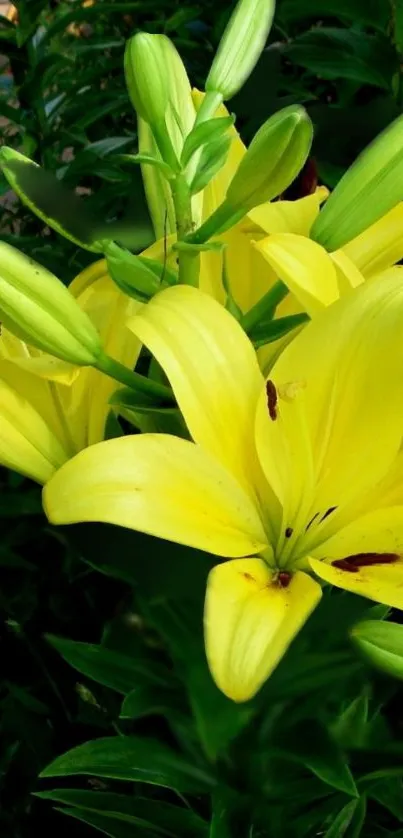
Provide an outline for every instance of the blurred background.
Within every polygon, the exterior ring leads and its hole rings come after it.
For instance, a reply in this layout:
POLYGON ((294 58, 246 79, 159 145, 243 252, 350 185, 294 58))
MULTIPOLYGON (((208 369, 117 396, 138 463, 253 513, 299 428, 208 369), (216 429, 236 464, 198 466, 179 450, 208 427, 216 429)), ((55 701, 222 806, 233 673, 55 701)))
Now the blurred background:
MULTIPOLYGON (((60 816, 48 805, 32 797, 40 770, 56 755, 79 743, 112 731, 117 713, 116 694, 92 685, 58 655, 43 635, 49 633, 119 649, 122 642, 133 655, 145 654, 150 667, 162 657, 166 664, 171 660, 163 644, 168 621, 159 634, 156 614, 144 622, 151 601, 160 603, 165 581, 179 588, 199 584, 200 604, 207 567, 199 558, 185 574, 180 560, 161 572, 156 590, 150 580, 160 561, 157 542, 130 534, 122 562, 110 570, 114 548, 113 532, 99 537, 92 527, 66 542, 65 534, 51 529, 42 516, 39 489, 28 481, 2 469, 0 476, 0 658, 0 789, 3 799, 0 815, 1 838, 27 838, 45 828, 70 837, 73 822, 76 837, 95 835, 91 827, 60 816), (134 552, 142 569, 133 571, 134 552), (152 553, 151 572, 145 569, 152 553)), ((14 5, 0 1, 0 143, 10 145, 57 173, 60 180, 86 197, 90 205, 106 218, 126 217, 147 243, 152 235, 139 173, 121 164, 118 154, 137 151, 136 122, 125 87, 122 69, 124 41, 138 30, 167 34, 177 45, 193 85, 202 89, 211 59, 232 8, 230 0, 40 0, 20 0, 14 5)), ((278 0, 275 20, 266 49, 245 88, 229 103, 245 142, 274 111, 294 102, 305 104, 316 128, 312 159, 287 196, 294 198, 309 193, 317 181, 332 188, 363 147, 403 109, 403 3, 399 0, 278 0)), ((0 229, 2 238, 33 256, 68 283, 93 257, 48 229, 20 203, 0 176, 0 229)), ((334 661, 323 676, 323 660, 331 653, 324 648, 317 669, 320 701, 335 700, 338 686, 350 679, 355 690, 370 682, 398 742, 402 743, 402 723, 397 686, 362 672, 338 643, 348 622, 363 610, 346 595, 345 623, 335 608, 335 655, 342 655, 340 669, 334 661)), ((373 812, 381 829, 364 835, 403 835, 396 830, 403 821, 403 805, 396 787, 394 798, 373 812)), ((148 692, 143 706, 131 715, 141 720, 141 730, 168 740, 172 736, 148 692)), ((293 696, 309 698, 312 687, 301 672, 295 676, 293 696)), ((202 726, 211 711, 196 704, 196 717, 202 726)))

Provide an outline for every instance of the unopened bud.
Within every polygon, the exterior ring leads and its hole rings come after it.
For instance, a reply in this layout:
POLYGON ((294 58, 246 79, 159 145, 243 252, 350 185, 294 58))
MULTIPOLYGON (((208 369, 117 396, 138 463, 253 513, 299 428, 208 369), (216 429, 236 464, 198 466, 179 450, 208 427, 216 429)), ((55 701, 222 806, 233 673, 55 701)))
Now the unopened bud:
POLYGON ((223 100, 228 100, 238 92, 245 82, 254 68, 263 49, 272 23, 275 7, 274 0, 239 0, 225 30, 206 82, 206 91, 220 93, 223 100))
POLYGON ((126 45, 124 63, 126 82, 130 98, 137 113, 147 122, 151 125, 160 125, 164 121, 169 99, 168 80, 162 47, 162 42, 166 36, 148 34, 141 32, 132 37, 126 45))
POLYGON ((40 265, 10 245, 0 242, 0 319, 7 329, 25 342, 70 363, 78 365, 93 365, 100 354, 102 347, 100 337, 88 316, 83 312, 71 294, 55 276, 40 265))
POLYGON ((142 302, 146 302, 156 293, 161 290, 161 283, 164 279, 171 284, 176 282, 175 274, 160 262, 144 257, 135 255, 113 243, 109 243, 105 252, 107 260, 108 271, 112 279, 125 294, 142 302))
POLYGON ((258 131, 241 162, 229 186, 225 200, 234 210, 243 209, 247 211, 278 196, 291 184, 302 168, 308 156, 311 147, 313 132, 311 120, 302 106, 289 106, 270 117, 258 131))
POLYGON ((311 231, 311 237, 329 250, 336 250, 357 236, 392 209, 402 199, 403 161, 403 116, 400 116, 389 126, 363 151, 338 183, 316 220, 311 231))

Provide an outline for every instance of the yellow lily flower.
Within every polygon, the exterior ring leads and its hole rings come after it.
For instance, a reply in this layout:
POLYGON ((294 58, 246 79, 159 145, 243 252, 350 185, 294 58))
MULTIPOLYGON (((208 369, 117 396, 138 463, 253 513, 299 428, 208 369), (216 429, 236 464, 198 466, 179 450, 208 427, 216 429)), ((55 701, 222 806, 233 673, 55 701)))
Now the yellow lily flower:
POLYGON ((210 552, 227 560, 213 568, 208 580, 205 614, 206 653, 212 674, 220 689, 236 702, 250 699, 268 677, 321 597, 321 586, 310 574, 388 605, 403 608, 403 523, 402 392, 403 350, 401 339, 403 287, 394 270, 380 283, 371 281, 322 311, 283 352, 265 382, 252 345, 235 319, 210 297, 194 287, 174 286, 160 293, 132 319, 130 326, 167 373, 193 442, 165 434, 142 434, 103 442, 79 453, 55 474, 44 489, 44 509, 53 525, 102 520, 210 552))
MULTIPOLYGON (((41 483, 46 482, 54 471, 83 448, 104 439, 106 419, 110 411, 109 400, 119 384, 93 368, 85 367, 78 368, 33 348, 3 328, 0 340, 0 397, 1 401, 0 420, 0 462, 41 483)), ((105 261, 99 261, 85 270, 72 281, 70 291, 98 329, 107 352, 131 369, 139 354, 140 343, 125 325, 127 318, 136 312, 139 305, 122 294, 107 274, 105 261)))

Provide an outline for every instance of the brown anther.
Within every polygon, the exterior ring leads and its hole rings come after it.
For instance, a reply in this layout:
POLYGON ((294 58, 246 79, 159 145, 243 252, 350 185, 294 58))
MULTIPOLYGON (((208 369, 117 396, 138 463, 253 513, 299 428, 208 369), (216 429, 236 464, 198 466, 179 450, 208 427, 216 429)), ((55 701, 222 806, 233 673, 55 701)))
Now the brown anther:
POLYGON ((290 538, 293 534, 293 528, 288 526, 285 530, 285 536, 286 538, 290 538))
POLYGON ((277 419, 277 391, 273 381, 269 380, 266 383, 267 406, 270 418, 274 421, 277 419))

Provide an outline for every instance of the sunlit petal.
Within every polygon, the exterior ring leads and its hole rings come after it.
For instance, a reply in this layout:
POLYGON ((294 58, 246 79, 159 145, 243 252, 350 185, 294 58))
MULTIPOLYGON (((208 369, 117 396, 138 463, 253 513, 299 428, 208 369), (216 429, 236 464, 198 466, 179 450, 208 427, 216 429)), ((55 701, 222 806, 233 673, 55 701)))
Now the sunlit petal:
POLYGON ((215 566, 209 575, 205 608, 205 637, 207 657, 212 674, 219 688, 234 701, 241 702, 252 698, 277 665, 293 639, 321 598, 321 588, 311 577, 301 572, 295 573, 283 587, 263 561, 258 559, 240 559, 215 566))
POLYGON ((249 479, 254 448, 253 434, 254 414, 258 395, 263 385, 263 381, 252 345, 235 319, 220 305, 197 289, 186 286, 175 286, 156 295, 129 324, 137 336, 151 351, 166 372, 193 439, 227 466, 230 470, 244 481, 249 479))
MULTIPOLYGON (((105 352, 131 370, 136 363, 141 347, 140 342, 127 327, 127 320, 141 308, 141 304, 123 294, 109 277, 105 260, 100 260, 81 273, 70 285, 70 290, 96 326, 101 336, 105 352)), ((114 380, 93 369, 81 371, 80 376, 70 394, 62 394, 70 423, 74 424, 76 438, 80 435, 79 448, 101 441, 104 437, 106 420, 110 410, 109 399, 120 385, 114 380)))
POLYGON ((374 276, 390 267, 403 258, 403 238, 402 234, 403 220, 403 201, 358 236, 343 246, 343 251, 354 263, 366 277, 374 276))
MULTIPOLYGON (((323 580, 335 586, 386 605, 397 608, 403 609, 403 561, 401 557, 391 564, 377 564, 361 567, 356 571, 345 570, 328 562, 311 559, 310 564, 314 572, 323 580)), ((399 514, 402 515, 402 509, 399 514)))
POLYGON ((124 437, 97 444, 83 451, 70 461, 57 473, 44 490, 44 507, 50 521, 55 524, 65 524, 83 521, 102 521, 133 529, 223 556, 241 556, 253 554, 265 548, 266 540, 258 514, 252 502, 226 470, 198 446, 176 437, 160 434, 144 434, 124 437))
POLYGON ((272 403, 277 392, 275 416, 273 405, 270 416, 266 398, 260 397, 257 414, 256 435, 258 450, 265 473, 283 505, 290 525, 301 531, 315 514, 320 519, 330 508, 339 507, 338 515, 385 476, 392 464, 400 447, 402 419, 402 400, 403 344, 401 338, 403 311, 403 285, 392 277, 384 281, 366 283, 316 317, 285 350, 271 371, 272 403))
POLYGON ((318 244, 305 237, 293 234, 281 233, 268 236, 255 244, 256 249, 265 257, 280 279, 282 279, 310 316, 314 316, 325 307, 337 300, 339 296, 336 269, 328 253, 318 244))
POLYGON ((25 475, 40 483, 46 482, 57 468, 61 466, 67 458, 68 454, 53 430, 46 422, 40 413, 22 393, 16 388, 5 380, 1 369, 0 376, 0 463, 25 475))
POLYGON ((247 216, 259 227, 268 234, 279 233, 293 233, 304 236, 308 236, 311 228, 319 212, 320 206, 329 194, 327 188, 322 186, 317 188, 313 194, 294 201, 282 200, 264 204, 250 211, 247 216))

